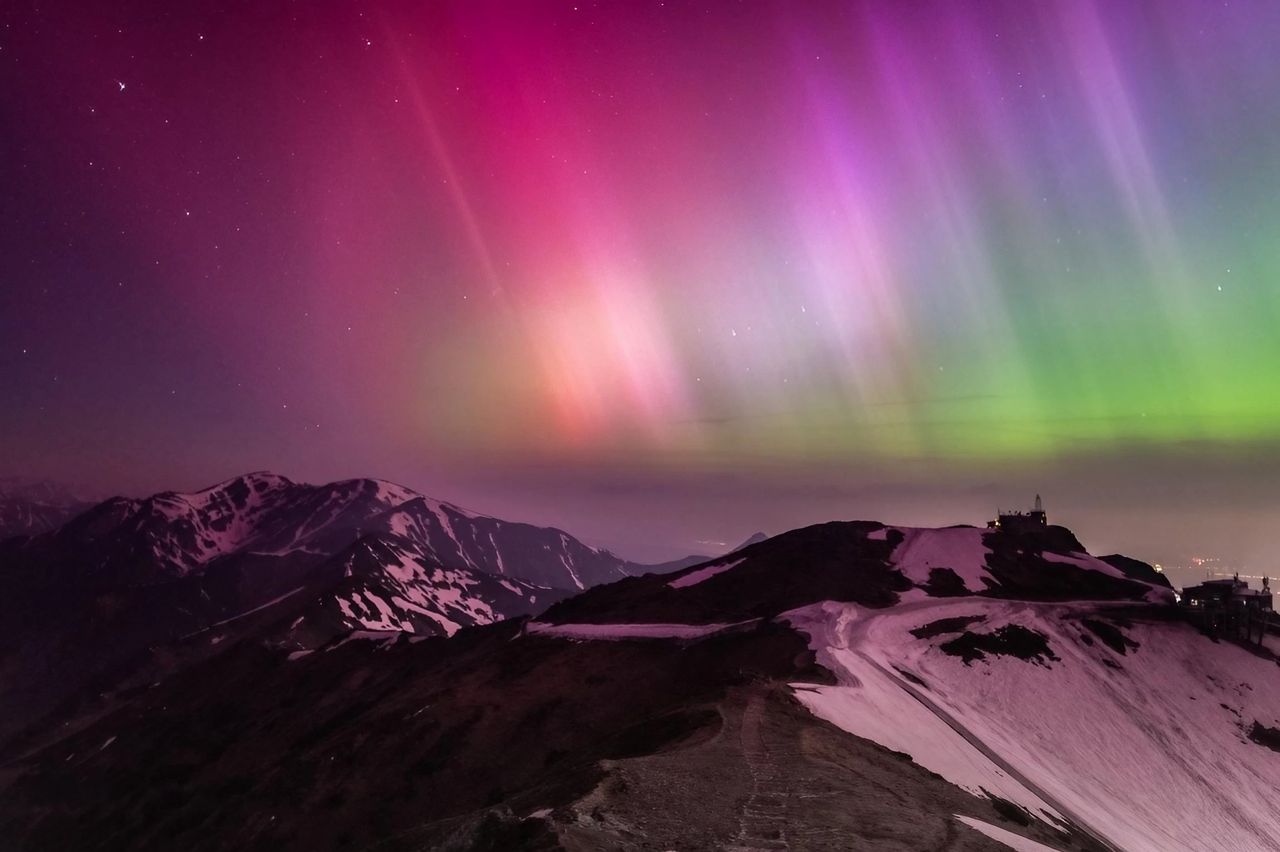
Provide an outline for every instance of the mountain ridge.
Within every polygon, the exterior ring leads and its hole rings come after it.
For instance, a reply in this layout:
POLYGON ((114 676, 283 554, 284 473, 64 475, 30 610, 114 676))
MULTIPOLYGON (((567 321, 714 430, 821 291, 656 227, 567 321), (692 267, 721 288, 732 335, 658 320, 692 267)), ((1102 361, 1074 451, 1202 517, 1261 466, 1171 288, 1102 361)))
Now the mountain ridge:
MULTIPOLYGON (((356 480, 318 496, 287 480, 253 477, 196 500, 164 495, 150 506, 109 500, 60 531, 0 547, 0 582, 15 572, 8 556, 61 544, 171 544, 208 531, 227 537, 165 564, 167 580, 118 589, 98 586, 65 621, 144 633, 148 616, 178 638, 145 648, 145 664, 119 664, 25 732, 0 731, 0 831, 21 850, 258 848, 324 850, 734 848, 945 848, 970 852, 1152 849, 1173 852, 1266 847, 1280 825, 1280 771, 1268 744, 1280 724, 1274 676, 1280 639, 1250 650, 1209 640, 1181 621, 1167 579, 1146 563, 1118 555, 1096 557, 1064 526, 1024 530, 890 526, 874 521, 835 521, 792 530, 667 573, 629 575, 581 590, 544 586, 516 576, 559 564, 566 578, 595 550, 547 552, 566 533, 544 529, 530 540, 422 495, 356 480), (1216 788, 1216 756, 1231 755, 1231 783, 1262 793, 1239 803, 1216 788), (1123 767, 1130 762, 1159 766, 1178 806, 1123 767), (302 508, 287 524, 270 505, 279 491, 302 508), (508 555, 511 541, 533 541, 533 568, 508 555)), ((0 665, 13 674, 14 632, 0 634, 0 665)), ((63 566, 63 573, 102 571, 110 559, 63 566)), ((47 666, 68 639, 37 656, 47 666)))
POLYGON ((185 636, 206 635, 222 643, 256 630, 272 615, 288 621, 273 631, 273 642, 296 651, 312 650, 351 630, 396 630, 429 636, 532 612, 586 586, 651 570, 583 543, 562 530, 504 521, 437 500, 385 480, 351 479, 313 486, 265 471, 255 471, 192 492, 164 491, 142 498, 113 497, 85 509, 51 530, 0 541, 0 644, 17 687, 0 698, 0 734, 37 718, 76 690, 96 682, 102 692, 129 671, 153 671, 157 657, 180 659, 161 649, 185 636))
MULTIPOLYGON (((947 696, 968 697, 996 665, 1010 678, 1069 676, 1070 685, 1119 679, 1131 658, 1085 636, 1120 634, 1147 649, 1162 639, 1221 658, 1230 671, 1240 667, 1240 649, 1219 647, 1169 620, 1171 591, 1156 573, 1136 562, 1127 572, 1092 556, 1062 527, 1027 536, 968 527, 922 530, 864 521, 821 524, 792 531, 672 574, 625 578, 563 600, 542 614, 430 635, 359 630, 304 653, 273 642, 270 629, 134 693, 95 719, 27 745, 0 800, 0 827, 19 839, 19 848, 298 848, 330 850, 512 849, 775 848, 784 836, 790 848, 941 848, 993 852, 1006 840, 1033 849, 1103 851, 1117 832, 1096 798, 1071 798, 1005 752, 1018 745, 982 728, 967 703, 943 706, 947 696), (908 688, 954 716, 985 753, 929 714, 902 728, 921 703, 908 688), (860 700, 868 710, 852 718, 842 709, 860 700), (946 756, 960 755, 967 772, 959 773, 946 756), (52 806, 43 791, 62 790, 52 806), (880 643, 881 627, 897 638, 880 643)), ((1245 699, 1232 699, 1249 724, 1280 725, 1245 699)), ((1269 751, 1232 746, 1265 776, 1269 751)), ((1141 796, 1105 773, 1096 777, 1115 796, 1141 796)), ((372 536, 367 546, 411 546, 411 538, 372 536)))

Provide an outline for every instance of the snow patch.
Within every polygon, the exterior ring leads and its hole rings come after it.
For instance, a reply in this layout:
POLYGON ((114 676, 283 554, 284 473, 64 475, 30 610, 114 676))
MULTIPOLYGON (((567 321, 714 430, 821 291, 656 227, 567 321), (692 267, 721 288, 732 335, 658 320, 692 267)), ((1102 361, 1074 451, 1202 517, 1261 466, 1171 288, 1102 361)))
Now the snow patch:
POLYGON ((1111 565, 1086 553, 1074 553, 1067 555, 1046 551, 1041 554, 1046 561, 1072 565, 1083 569, 1097 572, 1121 579, 1125 579, 1123 572, 1111 565))
POLYGON ((739 559, 727 563, 709 566, 692 572, 669 582, 668 586, 672 588, 684 588, 698 584, 719 574, 730 570, 745 561, 745 559, 739 559))
POLYGON ((1053 848, 972 817, 956 815, 956 819, 977 831, 1017 852, 1057 852, 1053 848))
POLYGON ((488 534, 489 541, 494 551, 498 571, 497 573, 505 575, 507 573, 501 551, 496 542, 492 530, 488 534))
POLYGON ((327 651, 332 651, 350 642, 357 641, 372 641, 384 648, 393 644, 403 635, 400 631, 384 630, 354 630, 341 640, 325 649, 327 651))
POLYGON ((973 593, 987 592, 988 586, 982 579, 990 577, 985 558, 992 552, 983 541, 986 530, 963 527, 942 529, 918 528, 900 528, 906 537, 895 549, 891 559, 905 577, 921 587, 929 583, 931 570, 939 568, 948 568, 960 577, 966 589, 973 593))
POLYGON ((530 621, 525 628, 526 634, 545 635, 574 639, 612 641, 632 639, 694 639, 712 635, 728 628, 747 624, 752 622, 706 624, 702 625, 676 624, 553 624, 530 621))

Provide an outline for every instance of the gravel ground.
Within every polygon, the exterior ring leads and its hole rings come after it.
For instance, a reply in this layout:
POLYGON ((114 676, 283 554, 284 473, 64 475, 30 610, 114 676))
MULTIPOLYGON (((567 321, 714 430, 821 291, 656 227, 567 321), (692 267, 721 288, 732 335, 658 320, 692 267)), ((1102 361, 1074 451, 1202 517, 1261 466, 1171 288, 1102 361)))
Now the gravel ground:
POLYGON ((971 816, 1062 850, 1096 850, 1087 839, 1065 836, 1036 821, 1025 827, 1003 816, 991 801, 974 797, 893 752, 833 728, 799 708, 784 685, 763 683, 737 690, 717 706, 723 721, 715 733, 654 756, 609 762, 607 779, 576 805, 547 816, 564 847, 575 852, 590 850, 822 850, 843 849, 912 852, 1007 852, 1007 848, 960 823, 954 814, 971 816))

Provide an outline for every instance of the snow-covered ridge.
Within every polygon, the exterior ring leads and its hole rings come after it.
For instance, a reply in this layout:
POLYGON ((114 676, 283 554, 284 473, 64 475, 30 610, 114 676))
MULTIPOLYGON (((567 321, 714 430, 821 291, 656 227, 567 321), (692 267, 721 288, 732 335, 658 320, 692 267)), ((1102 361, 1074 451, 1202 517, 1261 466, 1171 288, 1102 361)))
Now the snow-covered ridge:
POLYGON ((494 577, 483 572, 465 568, 448 568, 435 564, 408 540, 384 538, 359 543, 346 558, 345 574, 349 579, 335 595, 333 602, 340 614, 342 629, 395 630, 404 632, 451 635, 462 627, 494 623, 516 612, 529 611, 552 599, 552 590, 516 580, 494 577))
POLYGON ((1073 565, 1080 568, 1105 574, 1118 578, 1124 578, 1123 572, 1106 562, 1086 553, 1074 552, 1067 554, 1060 554, 1052 552, 1046 552, 1041 555, 1047 561, 1073 565))
POLYGON ((873 608, 893 607, 921 600, 979 596, 1033 601, 1114 600, 1172 603, 1172 591, 1153 568, 1135 560, 1091 557, 1070 531, 1058 526, 1024 534, 962 526, 945 528, 889 527, 874 521, 837 521, 792 530, 729 555, 665 574, 642 575, 626 583, 597 588, 553 606, 544 620, 554 623, 609 623, 623 607, 630 622, 732 623, 750 616, 775 615, 826 599, 854 602, 873 608))
POLYGON ((837 674, 838 686, 795 684, 798 699, 817 715, 850 732, 911 755, 915 761, 979 795, 995 794, 1048 819, 1069 818, 1116 848, 1137 852, 1280 849, 1280 756, 1249 738, 1253 724, 1280 728, 1280 684, 1275 663, 1233 645, 1212 643, 1185 624, 1115 617, 1106 604, 1033 604, 974 598, 924 601, 880 611, 829 602, 787 614, 791 623, 808 635, 821 663, 837 674), (991 655, 968 662, 941 649, 966 631, 989 635, 1010 624, 1042 636, 1055 658, 1037 665, 1012 655, 991 655), (1133 643, 1119 652, 1094 635, 1084 619, 1111 624, 1133 643))
POLYGON ((685 574, 668 583, 669 587, 678 589, 696 585, 712 577, 730 570, 743 562, 745 559, 738 559, 713 564, 685 574))

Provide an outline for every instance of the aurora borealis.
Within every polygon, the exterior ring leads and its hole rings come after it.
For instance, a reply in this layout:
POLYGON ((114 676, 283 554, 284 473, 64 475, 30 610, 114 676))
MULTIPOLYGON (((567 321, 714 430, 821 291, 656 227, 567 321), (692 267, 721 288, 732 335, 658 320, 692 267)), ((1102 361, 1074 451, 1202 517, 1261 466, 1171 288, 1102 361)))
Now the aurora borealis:
POLYGON ((376 474, 489 511, 554 523, 621 547, 664 535, 677 553, 701 539, 856 513, 917 522, 959 521, 1032 487, 1076 512, 1076 527, 1134 551, 1207 545, 1255 559, 1280 504, 1270 493, 1280 430, 1280 4, 1261 2, 526 3, 9 5, 1 14, 3 219, 0 306, 0 462, 18 472, 86 481, 102 489, 193 486, 259 467, 306 479, 376 474), (1114 519, 1124 502, 1143 502, 1130 523, 1114 519))

